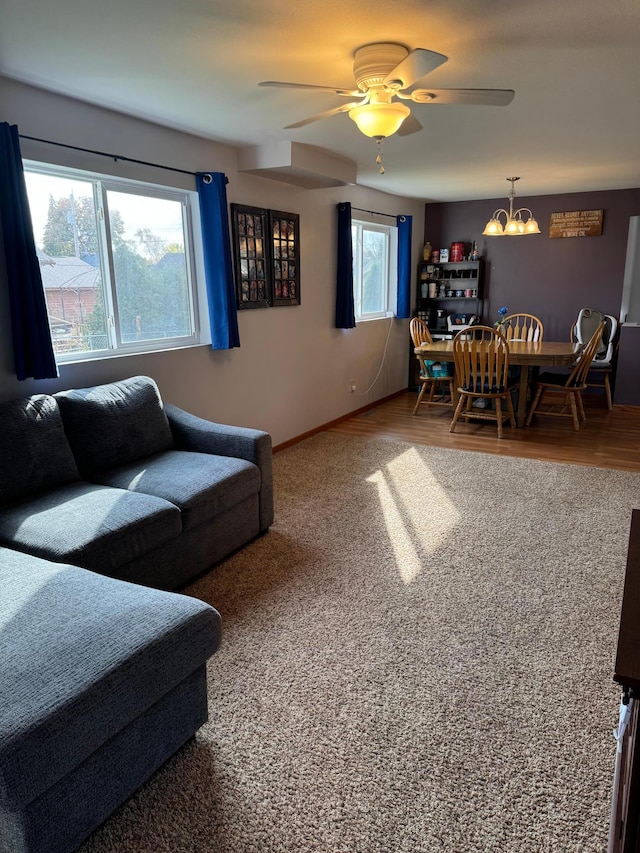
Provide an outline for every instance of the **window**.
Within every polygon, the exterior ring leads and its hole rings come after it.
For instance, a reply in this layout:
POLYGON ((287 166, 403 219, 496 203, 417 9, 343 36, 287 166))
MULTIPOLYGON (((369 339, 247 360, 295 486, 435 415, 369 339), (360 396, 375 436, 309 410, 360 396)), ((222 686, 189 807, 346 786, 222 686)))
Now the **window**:
POLYGON ((113 180, 82 172, 25 163, 25 177, 54 348, 58 361, 101 356, 115 352, 135 352, 177 347, 198 343, 197 305, 192 251, 191 194, 187 192, 138 183, 113 180))
POLYGON ((397 281, 397 228, 374 223, 352 220, 354 298, 355 316, 357 320, 368 320, 391 316, 394 306, 393 292, 397 281))

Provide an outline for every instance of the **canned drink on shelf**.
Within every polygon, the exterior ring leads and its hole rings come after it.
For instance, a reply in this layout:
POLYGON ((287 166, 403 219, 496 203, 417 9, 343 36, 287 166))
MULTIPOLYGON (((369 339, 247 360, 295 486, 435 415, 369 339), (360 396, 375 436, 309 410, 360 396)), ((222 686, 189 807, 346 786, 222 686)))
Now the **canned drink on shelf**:
POLYGON ((449 258, 451 262, 460 262, 464 260, 464 242, 452 242, 450 248, 449 258))

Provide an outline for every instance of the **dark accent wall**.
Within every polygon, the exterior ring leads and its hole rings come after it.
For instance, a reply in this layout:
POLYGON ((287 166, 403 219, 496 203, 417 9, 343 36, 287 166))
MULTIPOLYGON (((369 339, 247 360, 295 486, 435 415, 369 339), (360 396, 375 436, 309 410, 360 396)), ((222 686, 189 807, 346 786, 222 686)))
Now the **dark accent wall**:
POLYGON ((496 319, 498 307, 507 306, 510 313, 525 312, 535 314, 543 321, 545 339, 567 341, 571 324, 581 307, 593 307, 619 318, 630 215, 640 215, 640 189, 631 189, 534 197, 516 196, 514 208, 530 207, 538 223, 542 234, 513 237, 483 237, 481 232, 494 210, 500 207, 508 210, 508 198, 465 202, 425 204, 425 241, 429 240, 434 248, 448 248, 453 241, 471 242, 476 239, 482 256, 486 261, 484 320, 490 324, 496 319), (548 239, 550 214, 557 211, 604 209, 603 232, 601 236, 548 239))

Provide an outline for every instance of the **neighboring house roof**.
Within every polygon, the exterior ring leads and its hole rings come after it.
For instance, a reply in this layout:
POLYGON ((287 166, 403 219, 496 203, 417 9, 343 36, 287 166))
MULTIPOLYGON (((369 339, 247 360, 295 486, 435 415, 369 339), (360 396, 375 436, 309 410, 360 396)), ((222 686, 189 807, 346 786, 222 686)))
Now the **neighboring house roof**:
POLYGON ((83 288, 92 289, 96 287, 100 270, 76 257, 51 257, 37 248, 37 253, 40 264, 41 274, 45 289, 54 288, 78 289, 83 288))

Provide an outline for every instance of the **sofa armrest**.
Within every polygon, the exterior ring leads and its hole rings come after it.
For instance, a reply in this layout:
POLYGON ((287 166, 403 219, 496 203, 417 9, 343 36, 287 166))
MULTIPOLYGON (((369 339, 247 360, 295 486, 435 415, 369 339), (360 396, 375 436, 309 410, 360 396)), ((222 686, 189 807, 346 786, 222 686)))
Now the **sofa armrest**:
POLYGON ((191 414, 171 404, 165 403, 164 407, 172 432, 176 449, 237 458, 251 462, 259 468, 261 476, 261 484, 259 496, 260 529, 264 531, 272 524, 274 516, 273 495, 272 450, 271 436, 266 432, 260 430, 215 423, 191 414))

